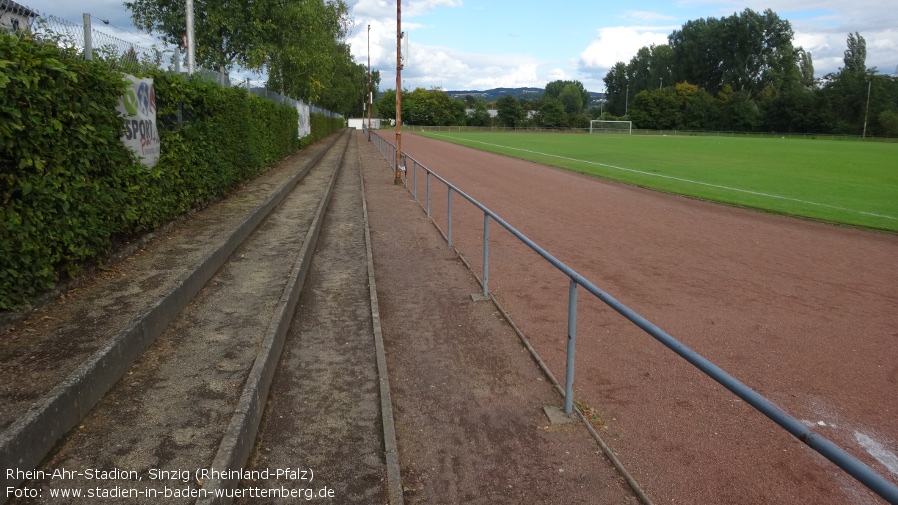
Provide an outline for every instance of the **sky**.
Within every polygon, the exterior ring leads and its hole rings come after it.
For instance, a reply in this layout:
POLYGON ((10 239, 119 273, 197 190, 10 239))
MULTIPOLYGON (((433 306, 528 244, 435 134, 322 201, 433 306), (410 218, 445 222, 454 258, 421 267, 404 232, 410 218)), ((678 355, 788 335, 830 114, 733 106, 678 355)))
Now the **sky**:
MULTIPOLYGON (((691 19, 725 17, 749 8, 759 13, 769 8, 791 23, 795 35, 793 44, 811 52, 817 77, 836 71, 842 66, 847 34, 857 32, 867 41, 867 67, 876 67, 881 74, 896 74, 898 65, 898 12, 891 0, 770 0, 766 2, 718 0, 680 0, 676 1, 634 0, 627 2, 564 0, 533 2, 517 0, 402 0, 402 30, 408 33, 408 55, 402 74, 403 89, 483 90, 499 87, 542 87, 557 79, 581 81, 588 91, 604 92, 603 77, 617 61, 628 62, 641 46, 666 43, 668 35, 691 19)), ((356 62, 368 66, 369 49, 371 69, 381 71, 381 89, 396 88, 397 2, 384 0, 346 0, 351 10, 353 27, 347 39, 356 62)), ((122 0, 81 0, 73 3, 56 0, 17 0, 39 12, 80 23, 84 12, 92 14, 94 27, 147 46, 149 39, 138 36, 122 0), (102 18, 110 21, 108 27, 101 22, 102 18)))

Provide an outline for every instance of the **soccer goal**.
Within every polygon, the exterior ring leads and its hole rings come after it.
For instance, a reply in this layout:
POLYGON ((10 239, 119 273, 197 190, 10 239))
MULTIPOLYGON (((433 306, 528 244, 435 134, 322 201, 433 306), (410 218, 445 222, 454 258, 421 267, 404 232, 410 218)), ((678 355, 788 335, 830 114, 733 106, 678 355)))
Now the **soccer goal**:
POLYGON ((632 135, 632 121, 610 120, 591 120, 589 132, 590 134, 597 133, 604 133, 623 134, 632 135))

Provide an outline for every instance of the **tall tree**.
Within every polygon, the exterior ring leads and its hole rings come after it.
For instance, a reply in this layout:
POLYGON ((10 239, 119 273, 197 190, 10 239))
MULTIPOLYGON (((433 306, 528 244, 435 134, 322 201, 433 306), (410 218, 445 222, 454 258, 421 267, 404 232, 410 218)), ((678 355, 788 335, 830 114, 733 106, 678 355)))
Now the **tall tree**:
POLYGON ((696 84, 712 93, 717 93, 728 83, 734 90, 746 92, 750 98, 756 97, 767 87, 777 90, 787 89, 799 83, 798 53, 792 44, 793 34, 790 23, 768 9, 761 14, 746 8, 742 13, 719 19, 712 18, 688 22, 669 36, 678 82, 687 81, 696 84))
POLYGON ((497 119, 502 126, 511 127, 516 127, 523 124, 526 117, 526 113, 516 98, 510 95, 505 95, 496 101, 498 115, 497 119))
POLYGON ((428 90, 421 88, 417 88, 407 95, 403 94, 403 108, 406 100, 414 104, 408 116, 403 112, 403 119, 410 124, 433 126, 434 125, 462 125, 466 124, 466 118, 464 102, 452 99, 446 92, 436 88, 428 90))
POLYGON ((813 88, 816 84, 816 79, 814 75, 814 68, 812 58, 812 54, 802 48, 798 48, 798 58, 801 84, 807 88, 813 88))
POLYGON ((849 33, 847 40, 847 48, 844 52, 844 56, 843 60, 845 65, 842 71, 856 73, 866 73, 866 56, 867 52, 865 39, 857 31, 853 34, 849 33))
POLYGON ((473 113, 468 118, 468 126, 489 126, 491 121, 488 109, 488 103, 483 98, 473 99, 473 113))
MULTIPOLYGON (((342 41, 350 27, 349 10, 344 0, 194 0, 196 51, 197 62, 204 67, 226 71, 236 66, 257 70, 266 69, 269 76, 269 87, 295 97, 315 102, 334 99, 323 97, 332 90, 339 94, 356 79, 356 70, 348 71, 353 64, 347 45, 342 41)), ((186 19, 183 0, 131 0, 124 3, 132 11, 132 19, 139 28, 157 33, 167 42, 180 45, 186 32, 186 19)))
POLYGON ((622 116, 626 113, 627 107, 626 101, 629 97, 629 84, 627 76, 627 65, 622 62, 617 62, 608 72, 604 78, 605 89, 607 104, 607 111, 611 114, 617 116, 622 116))
POLYGON ((556 99, 561 99, 561 95, 567 91, 567 98, 562 100, 565 104, 565 108, 576 108, 576 110, 568 110, 568 113, 579 113, 583 107, 588 106, 590 99, 589 93, 581 82, 576 80, 572 81, 562 80, 557 80, 551 82, 546 85, 543 95, 543 100, 556 99), (579 101, 579 107, 576 105, 579 101))

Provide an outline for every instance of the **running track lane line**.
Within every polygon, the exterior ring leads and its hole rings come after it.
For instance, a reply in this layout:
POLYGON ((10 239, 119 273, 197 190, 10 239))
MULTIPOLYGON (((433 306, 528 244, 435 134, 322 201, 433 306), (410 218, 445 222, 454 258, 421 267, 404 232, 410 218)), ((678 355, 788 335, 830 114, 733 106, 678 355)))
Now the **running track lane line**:
POLYGON ((811 205, 870 216, 894 220, 898 220, 898 217, 862 211, 782 196, 702 182, 666 175, 647 172, 592 161, 584 160, 508 146, 461 138, 443 134, 427 132, 427 134, 439 137, 447 137, 466 142, 477 143, 490 146, 525 152, 538 155, 605 167, 628 172, 657 177, 737 192, 811 205))

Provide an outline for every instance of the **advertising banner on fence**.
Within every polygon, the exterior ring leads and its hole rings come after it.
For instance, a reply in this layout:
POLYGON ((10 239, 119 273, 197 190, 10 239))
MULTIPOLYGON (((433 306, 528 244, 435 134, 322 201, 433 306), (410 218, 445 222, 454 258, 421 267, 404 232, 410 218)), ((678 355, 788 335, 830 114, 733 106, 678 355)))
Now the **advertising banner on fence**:
POLYGON ((124 73, 124 79, 129 85, 119 103, 117 110, 123 115, 125 123, 125 134, 122 138, 123 143, 134 151, 147 167, 153 167, 157 162, 160 154, 161 144, 157 128, 156 113, 156 100, 153 79, 142 79, 124 73))
POLYGON ((310 109, 308 105, 302 102, 298 102, 296 105, 299 117, 298 126, 298 137, 301 138, 311 134, 310 115, 310 109))

